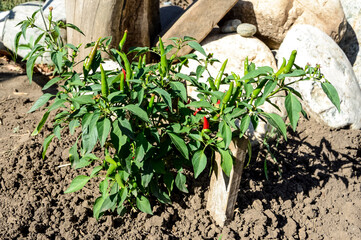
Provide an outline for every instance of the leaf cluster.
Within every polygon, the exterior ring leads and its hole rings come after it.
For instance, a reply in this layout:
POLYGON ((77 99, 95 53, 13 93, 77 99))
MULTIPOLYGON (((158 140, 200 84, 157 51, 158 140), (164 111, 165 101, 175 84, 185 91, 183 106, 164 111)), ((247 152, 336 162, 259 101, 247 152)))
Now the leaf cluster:
MULTIPOLYGON (((235 73, 225 74, 226 60, 216 77, 212 77, 207 67, 216 61, 211 54, 207 54, 201 46, 191 37, 170 39, 174 42, 166 47, 159 38, 159 46, 153 48, 143 47, 132 48, 127 53, 122 50, 127 35, 126 31, 117 49, 109 49, 111 38, 102 38, 88 45, 93 48, 84 63, 83 72, 79 73, 73 70, 73 66, 77 64, 72 56, 67 53, 67 45, 62 45, 58 38, 52 39, 45 29, 46 45, 54 58, 57 76, 48 82, 43 89, 58 83, 60 90, 54 95, 46 93, 35 102, 30 112, 35 111, 51 100, 50 104, 33 134, 38 135, 53 110, 58 114, 51 120, 54 132, 44 139, 43 158, 50 143, 55 137, 61 140, 61 132, 67 128, 72 135, 79 129, 76 141, 68 152, 72 168, 92 168, 91 175, 81 175, 73 179, 65 193, 75 192, 84 187, 91 178, 98 178, 100 195, 96 200, 94 206, 94 217, 98 218, 108 210, 123 214, 127 208, 135 208, 152 215, 150 197, 156 198, 160 203, 171 204, 171 194, 175 188, 183 192, 188 192, 184 170, 193 167, 195 179, 203 172, 207 165, 212 166, 215 152, 219 152, 222 158, 221 167, 226 175, 230 175, 234 157, 229 149, 233 137, 244 137, 247 130, 251 125, 256 129, 260 121, 266 121, 276 129, 286 139, 286 119, 275 113, 267 113, 260 107, 267 102, 279 109, 271 100, 276 97, 283 97, 291 126, 295 129, 302 109, 301 96, 292 86, 295 82, 310 80, 319 82, 329 98, 339 108, 339 101, 337 93, 331 84, 325 80, 317 67, 300 68, 293 63, 295 54, 276 72, 270 67, 257 67, 252 63, 245 62, 245 72, 241 76, 235 73), (105 52, 120 65, 116 70, 104 70, 101 52, 105 52), (194 53, 178 57, 178 52, 183 46, 188 46, 199 52, 203 60, 194 53), (191 61, 198 61, 198 66, 195 72, 184 74, 181 69, 191 61), (187 85, 195 87, 198 94, 196 100, 187 95, 187 85), (148 54, 156 54, 159 60, 154 63, 147 63, 148 54), (98 157, 93 153, 96 146, 101 147, 104 157, 98 157), (206 84, 201 80, 207 71, 209 77, 206 84), (229 86, 225 93, 219 89, 222 85, 229 86)), ((28 62, 37 55, 29 54, 28 62)), ((30 20, 21 24, 30 26, 30 20)), ((32 72, 32 66, 28 66, 27 72, 32 72)))

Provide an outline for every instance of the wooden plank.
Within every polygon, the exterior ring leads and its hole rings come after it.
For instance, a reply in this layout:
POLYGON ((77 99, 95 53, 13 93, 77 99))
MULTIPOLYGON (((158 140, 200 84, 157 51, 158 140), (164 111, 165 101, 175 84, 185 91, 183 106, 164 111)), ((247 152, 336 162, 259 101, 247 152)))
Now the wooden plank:
MULTIPOLYGON (((67 42, 77 45, 81 43, 85 44, 96 40, 100 37, 112 36, 111 47, 117 47, 120 40, 125 30, 128 30, 128 38, 124 48, 126 50, 132 46, 150 46, 153 42, 160 29, 159 6, 159 0, 75 0, 66 0, 66 12, 68 22, 76 25, 84 32, 85 36, 69 28, 67 30, 67 42)), ((82 49, 77 59, 82 60, 88 55, 90 49, 82 49)), ((75 70, 81 71, 81 63, 75 70)))
POLYGON ((235 205, 237 198, 246 155, 247 151, 248 140, 244 137, 240 139, 238 138, 233 139, 231 143, 229 148, 234 156, 235 156, 232 170, 229 177, 225 175, 221 167, 221 157, 219 153, 216 153, 215 160, 211 177, 210 188, 208 195, 207 205, 206 207, 210 214, 214 219, 218 225, 222 227, 226 224, 233 219, 235 205))
MULTIPOLYGON (((172 43, 168 38, 175 37, 183 38, 184 36, 188 36, 196 38, 198 42, 201 42, 212 30, 217 24, 226 14, 239 0, 199 0, 190 7, 187 10, 162 36, 162 41, 167 45, 172 43)), ((188 46, 181 49, 178 54, 178 56, 188 54, 192 49, 188 46)), ((169 55, 173 54, 172 51, 169 55)))

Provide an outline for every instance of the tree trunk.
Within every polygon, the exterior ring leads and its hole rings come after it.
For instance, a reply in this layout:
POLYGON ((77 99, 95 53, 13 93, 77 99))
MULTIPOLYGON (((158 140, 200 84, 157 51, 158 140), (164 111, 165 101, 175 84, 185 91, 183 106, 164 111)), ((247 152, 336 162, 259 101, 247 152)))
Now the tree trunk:
MULTIPOLYGON (((66 0, 66 6, 67 22, 74 24, 84 32, 85 36, 69 28, 67 31, 67 42, 76 45, 81 43, 85 44, 96 40, 100 37, 112 36, 113 39, 111 44, 112 48, 117 46, 125 30, 128 30, 128 37, 126 45, 124 47, 125 50, 132 46, 151 46, 160 30, 159 5, 159 0, 74 0, 66 0)), ((85 58, 90 50, 82 50, 79 55, 77 60, 81 60, 85 58)))

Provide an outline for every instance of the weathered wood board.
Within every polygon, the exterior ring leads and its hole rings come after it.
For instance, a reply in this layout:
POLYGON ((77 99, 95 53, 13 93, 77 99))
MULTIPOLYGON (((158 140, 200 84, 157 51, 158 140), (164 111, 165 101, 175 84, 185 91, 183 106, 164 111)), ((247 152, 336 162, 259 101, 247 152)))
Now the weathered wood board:
MULTIPOLYGON (((66 0, 66 7, 67 21, 76 25, 84 32, 85 36, 69 28, 67 30, 67 38, 68 42, 77 45, 81 43, 85 44, 96 40, 100 37, 113 36, 112 47, 117 46, 125 30, 128 30, 128 37, 124 49, 127 49, 132 46, 150 46, 153 42, 160 29, 159 6, 159 0, 75 0, 66 0)), ((81 53, 79 54, 78 59, 84 59, 88 54, 90 50, 86 50, 82 49, 81 53)))
MULTIPOLYGON (((189 8, 187 10, 162 36, 162 41, 167 45, 172 43, 168 38, 175 37, 183 38, 184 36, 188 36, 196 38, 198 42, 201 42, 212 30, 217 24, 226 14, 239 0, 198 0, 189 8)), ((188 53, 192 50, 190 47, 185 47, 179 51, 178 55, 184 55, 188 53)), ((172 53, 168 53, 171 55, 172 53)))
POLYGON ((237 198, 247 150, 248 140, 244 137, 240 139, 238 138, 233 139, 229 147, 234 157, 235 156, 232 169, 229 177, 224 173, 221 167, 221 157, 219 153, 216 153, 215 160, 211 177, 210 188, 208 195, 207 204, 206 208, 219 226, 223 227, 227 222, 232 220, 234 213, 234 209, 237 198))

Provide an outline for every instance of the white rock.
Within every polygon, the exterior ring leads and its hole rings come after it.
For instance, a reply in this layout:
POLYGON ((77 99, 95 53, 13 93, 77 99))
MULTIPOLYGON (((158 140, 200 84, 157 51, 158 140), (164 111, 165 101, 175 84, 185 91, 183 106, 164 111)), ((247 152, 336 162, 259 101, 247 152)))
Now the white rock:
POLYGON ((341 101, 341 112, 339 113, 323 92, 319 84, 315 84, 310 81, 300 82, 294 86, 302 95, 304 100, 303 102, 305 107, 312 116, 328 125, 328 126, 338 128, 350 125, 353 128, 361 128, 361 91, 351 65, 343 51, 340 48, 329 36, 315 27, 308 25, 295 25, 287 34, 278 52, 279 59, 285 58, 288 59, 292 50, 297 50, 298 52, 295 63, 300 66, 305 66, 308 62, 313 66, 320 63, 321 71, 337 90, 341 101))
MULTIPOLYGON (((43 6, 44 16, 46 22, 49 11, 49 7, 52 6, 53 8, 53 21, 61 20, 65 20, 65 0, 47 0, 44 4, 40 1, 28 2, 24 3, 13 8, 6 17, 4 24, 3 36, 2 41, 5 46, 9 49, 14 50, 14 40, 17 33, 21 30, 20 26, 16 26, 20 21, 25 20, 33 14, 38 9, 43 6)), ((29 42, 33 42, 41 32, 40 30, 33 28, 28 28, 26 35, 26 40, 21 36, 19 44, 26 44, 29 42)), ((39 12, 36 18, 35 24, 39 26, 44 29, 44 22, 39 12)), ((44 56, 38 59, 37 63, 51 63, 49 56, 44 56)), ((25 49, 19 49, 18 54, 19 56, 23 57, 31 50, 25 49)), ((38 42, 42 44, 42 41, 38 42)))
POLYGON ((2 11, 4 12, 0 12, 0 50, 4 50, 6 49, 4 45, 3 46, 3 41, 4 33, 5 23, 9 15, 10 11, 2 11))
POLYGON ((342 38, 346 29, 346 23, 343 11, 339 0, 261 0, 243 0, 238 2, 235 6, 226 16, 226 18, 240 18, 245 23, 251 23, 257 26, 259 36, 266 44, 272 48, 278 48, 289 29, 296 24, 309 24, 317 27, 325 32, 332 37, 335 41, 339 42, 342 38))
MULTIPOLYGON (((209 71, 212 77, 216 77, 223 62, 228 58, 228 62, 225 73, 229 73, 234 72, 242 77, 244 74, 244 61, 248 55, 249 62, 254 62, 258 66, 270 66, 276 70, 276 63, 272 53, 266 45, 257 38, 245 38, 235 33, 233 34, 219 34, 213 31, 201 44, 206 53, 213 53, 214 58, 218 59, 220 63, 216 62, 211 66, 209 66, 209 71)), ((248 136, 251 137, 253 144, 257 144, 257 141, 261 142, 265 133, 268 128, 267 125, 261 122, 258 127, 255 133, 251 128, 248 136)), ((191 60, 189 64, 189 68, 183 70, 183 73, 188 74, 192 71, 195 72, 198 63, 191 60)), ((285 112, 281 113, 270 105, 264 105, 264 110, 268 112, 275 112, 285 117, 285 112)), ((192 98, 198 98, 194 88, 188 86, 188 93, 192 98)), ((200 82, 206 82, 209 75, 208 73, 204 73, 200 82)), ((221 86, 221 91, 226 91, 228 85, 226 86, 221 86)), ((196 52, 199 58, 204 58, 204 56, 196 52)), ((276 104, 280 105, 278 98, 276 104)), ((284 109, 282 105, 280 109, 284 109)))
POLYGON ((340 0, 347 20, 347 30, 343 39, 339 44, 349 59, 353 67, 353 69, 358 80, 359 84, 361 88, 361 48, 360 50, 361 42, 361 1, 347 0, 340 0))

